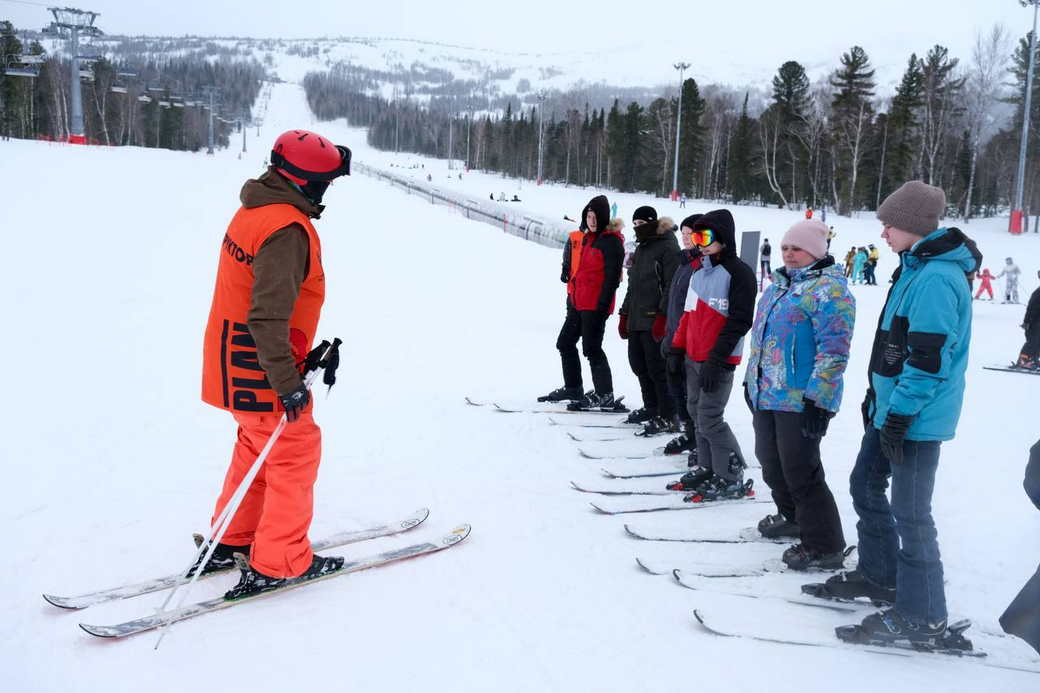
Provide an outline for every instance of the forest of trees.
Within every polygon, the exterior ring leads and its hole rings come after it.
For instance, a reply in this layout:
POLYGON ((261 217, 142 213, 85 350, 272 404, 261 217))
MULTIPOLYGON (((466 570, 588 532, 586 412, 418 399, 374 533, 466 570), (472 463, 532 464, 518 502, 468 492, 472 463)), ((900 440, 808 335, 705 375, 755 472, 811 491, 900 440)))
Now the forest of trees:
MULTIPOLYGON (((813 83, 802 64, 791 60, 778 67, 765 104, 757 104, 749 91, 683 81, 679 189, 691 197, 794 207, 830 208, 843 214, 872 209, 904 180, 921 179, 946 189, 950 215, 966 218, 1007 210, 1013 196, 1027 72, 1029 36, 1014 45, 1003 28, 979 34, 971 58, 962 61, 940 45, 910 56, 894 95, 879 97, 870 56, 859 45, 849 48, 827 78, 813 83)), ((553 181, 667 195, 672 186, 677 101, 675 89, 644 100, 615 101, 608 107, 573 106, 579 94, 553 94, 540 104, 537 94, 525 93, 506 99, 503 109, 473 107, 473 98, 432 95, 426 100, 373 97, 347 66, 333 66, 329 71, 309 74, 304 82, 311 107, 320 119, 347 117, 352 124, 369 127, 368 141, 378 148, 446 157, 450 154, 470 167, 534 180, 538 173, 539 104, 545 109, 543 140, 543 178, 553 181)), ((1040 213, 1040 141, 1029 140, 1025 209, 1040 213)), ((1040 125, 1040 79, 1034 81, 1032 131, 1040 125)))
MULTIPOLYGON (((234 125, 228 121, 247 120, 267 71, 257 62, 220 53, 216 46, 170 58, 155 59, 152 53, 124 45, 114 58, 93 61, 88 68, 93 77, 81 79, 85 134, 89 142, 106 145, 129 145, 195 151, 207 146, 209 122, 207 87, 217 87, 216 113, 223 118, 214 122, 216 145, 226 147, 234 125)), ((7 75, 4 63, 0 63, 0 136, 20 138, 66 140, 70 130, 70 61, 59 56, 46 56, 38 41, 22 42, 9 22, 0 22, 0 56, 45 56, 43 62, 29 64, 39 71, 35 78, 7 75)), ((137 48, 148 49, 138 41, 137 48)))

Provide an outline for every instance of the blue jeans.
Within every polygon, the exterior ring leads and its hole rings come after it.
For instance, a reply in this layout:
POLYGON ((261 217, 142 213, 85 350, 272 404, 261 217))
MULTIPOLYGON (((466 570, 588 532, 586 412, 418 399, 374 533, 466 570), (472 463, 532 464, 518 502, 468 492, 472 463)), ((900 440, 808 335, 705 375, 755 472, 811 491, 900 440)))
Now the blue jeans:
POLYGON ((851 493, 859 520, 857 524, 858 536, 859 568, 867 579, 878 585, 896 588, 896 611, 914 622, 939 623, 947 618, 942 567, 935 526, 931 511, 931 501, 939 456, 940 443, 936 441, 905 441, 903 447, 903 463, 891 465, 881 452, 879 431, 871 426, 864 435, 860 451, 850 478, 851 493), (891 505, 886 495, 890 477, 892 484, 891 505))

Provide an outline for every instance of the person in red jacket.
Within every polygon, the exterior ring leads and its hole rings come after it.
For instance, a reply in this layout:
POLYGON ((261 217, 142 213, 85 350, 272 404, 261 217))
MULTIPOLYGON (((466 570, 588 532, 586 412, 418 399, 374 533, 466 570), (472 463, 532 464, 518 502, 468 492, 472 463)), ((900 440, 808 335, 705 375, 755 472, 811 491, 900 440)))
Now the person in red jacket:
POLYGON ((591 199, 582 212, 581 229, 586 232, 582 239, 577 268, 570 276, 568 289, 570 305, 565 322, 558 336, 556 349, 560 350, 565 386, 542 397, 539 401, 554 401, 571 400, 568 409, 579 410, 598 408, 607 411, 628 411, 614 398, 612 376, 608 360, 602 346, 606 322, 614 307, 615 294, 620 283, 624 255, 623 236, 610 228, 610 206, 606 196, 600 195, 591 199), (582 354, 588 359, 595 389, 579 395, 583 387, 577 345, 579 338, 582 343, 582 354))
POLYGON ((733 217, 728 210, 720 209, 704 214, 694 223, 692 239, 700 247, 701 257, 691 276, 684 313, 673 338, 670 359, 685 357, 688 413, 696 421, 697 465, 691 469, 695 474, 689 483, 694 486, 692 500, 699 501, 744 497, 750 493, 750 486, 743 483, 744 458, 737 440, 723 416, 732 389, 735 367, 740 363, 744 336, 752 326, 757 288, 754 272, 737 255, 733 217))
POLYGON ((988 268, 985 268, 977 275, 981 282, 979 289, 973 299, 980 299, 983 292, 987 292, 991 301, 994 299, 994 294, 992 286, 992 282, 995 278, 991 273, 988 268))

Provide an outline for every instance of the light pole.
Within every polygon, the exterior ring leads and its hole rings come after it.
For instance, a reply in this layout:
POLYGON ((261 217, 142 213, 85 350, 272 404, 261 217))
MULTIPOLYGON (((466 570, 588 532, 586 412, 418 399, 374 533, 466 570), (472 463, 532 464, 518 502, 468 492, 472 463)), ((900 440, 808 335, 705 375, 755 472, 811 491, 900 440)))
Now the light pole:
POLYGON ((539 122, 538 145, 537 172, 537 179, 536 184, 541 185, 543 181, 543 134, 544 112, 545 93, 540 91, 537 97, 539 101, 539 122))
POLYGON ((1015 200, 1011 214, 1009 231, 1013 234, 1020 234, 1023 230, 1023 206, 1026 158, 1031 107, 1033 78, 1036 48, 1037 15, 1040 8, 1040 0, 1019 0, 1021 6, 1026 7, 1030 5, 1034 7, 1033 27, 1030 36, 1028 69, 1023 114, 1023 119, 1017 176, 1015 200))
POLYGON ((680 62, 673 65, 679 72, 679 90, 678 105, 676 127, 676 134, 675 155, 673 177, 673 186, 671 194, 671 200, 675 201, 679 199, 678 184, 678 174, 680 133, 682 102, 683 80, 683 72, 690 67, 690 63, 680 62))

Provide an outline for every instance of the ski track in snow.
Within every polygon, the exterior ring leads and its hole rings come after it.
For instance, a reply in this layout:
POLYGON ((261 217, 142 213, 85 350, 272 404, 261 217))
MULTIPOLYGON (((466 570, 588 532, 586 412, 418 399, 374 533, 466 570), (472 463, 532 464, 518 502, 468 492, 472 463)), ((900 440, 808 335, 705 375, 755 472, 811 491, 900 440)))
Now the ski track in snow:
MULTIPOLYGON (((844 690, 869 690, 884 675, 886 691, 1031 690, 1037 677, 940 660, 889 658, 843 650, 796 648, 706 635, 690 624, 690 610, 715 599, 648 576, 634 565, 636 555, 659 564, 749 564, 777 556, 783 547, 637 542, 623 532, 634 516, 645 529, 742 529, 770 510, 769 504, 606 518, 568 484, 631 487, 636 480, 605 480, 599 468, 619 462, 581 459, 576 444, 539 414, 500 415, 464 404, 464 399, 526 401, 561 384, 555 341, 564 310, 558 251, 526 242, 358 174, 331 187, 320 222, 328 293, 319 336, 345 339, 339 382, 329 397, 316 390, 316 417, 325 433, 312 536, 363 527, 428 505, 432 516, 412 537, 379 539, 342 550, 348 558, 433 537, 461 521, 473 524, 473 535, 457 550, 313 586, 174 626, 157 654, 148 634, 119 643, 93 643, 75 627, 76 622, 113 623, 150 612, 163 598, 156 594, 68 615, 43 604, 40 592, 72 594, 175 571, 192 556, 191 532, 205 528, 224 474, 235 431, 231 417, 198 401, 201 344, 220 244, 243 180, 259 174, 269 141, 289 127, 312 128, 354 148, 356 160, 378 166, 423 162, 426 168, 408 172, 477 195, 519 192, 524 210, 553 217, 576 216, 595 190, 515 181, 495 175, 448 173, 445 162, 373 151, 344 122, 315 123, 296 84, 275 85, 260 141, 249 131, 249 152, 239 158, 236 146, 213 156, 131 148, 89 148, 13 140, 0 143, 5 163, 23 181, 47 181, 45 197, 9 193, 2 203, 7 242, 3 309, 12 319, 0 353, 11 366, 3 400, 5 492, 0 508, 14 565, 2 573, 0 660, 7 691, 141 691, 180 691, 233 674, 237 684, 254 691, 321 686, 338 677, 355 690, 507 691, 662 690, 689 687, 691 653, 698 661, 754 663, 755 672, 735 675, 733 666, 700 667, 698 686, 738 691, 772 691, 824 690, 840 679, 844 690), (798 677, 776 677, 768 673, 794 663, 798 677)), ((1027 451, 1036 435, 1033 379, 980 368, 1012 359, 1020 346, 1022 306, 977 304, 966 400, 957 439, 944 445, 934 501, 951 609, 994 631, 999 614, 1036 567, 1040 519, 1020 488, 1027 451)), ((882 244, 879 287, 854 287, 859 312, 842 409, 823 444, 824 463, 852 544, 856 525, 846 482, 862 435, 859 415, 871 338, 895 258, 882 244)), ((994 270, 1011 254, 1023 268, 1023 299, 1035 287, 1039 239, 1003 235, 1004 219, 974 221, 968 228, 994 270)), ((775 245, 800 212, 736 206, 738 230, 763 230, 775 245)), ((618 392, 638 407, 638 388, 612 317, 605 341, 618 392)), ((877 220, 833 217, 835 254, 879 240, 877 220)), ((691 200, 686 207, 641 195, 610 194, 624 218, 647 201, 675 219, 719 205, 691 200)), ((746 455, 754 456, 750 418, 737 393, 726 412, 746 455)), ((227 575, 196 585, 191 600, 216 596, 235 579, 227 575)), ((1007 650, 1028 659, 1028 647, 1008 639, 1007 650)), ((728 600, 752 617, 756 600, 728 600)))

